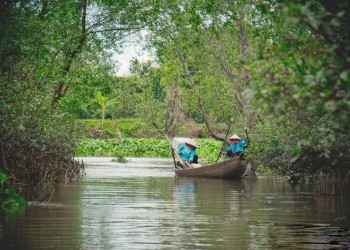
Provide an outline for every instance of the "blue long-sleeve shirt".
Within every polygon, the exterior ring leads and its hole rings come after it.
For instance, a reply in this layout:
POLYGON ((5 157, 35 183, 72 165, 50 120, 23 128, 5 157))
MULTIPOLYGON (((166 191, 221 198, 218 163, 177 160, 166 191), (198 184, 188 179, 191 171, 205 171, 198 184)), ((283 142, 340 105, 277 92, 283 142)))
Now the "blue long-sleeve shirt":
POLYGON ((239 142, 235 144, 233 143, 231 143, 228 149, 229 151, 230 149, 233 153, 236 152, 244 151, 244 147, 247 146, 248 142, 248 140, 240 140, 239 142))
POLYGON ((196 150, 194 149, 190 149, 185 145, 183 145, 179 147, 177 151, 180 155, 181 153, 181 158, 184 160, 191 161, 189 162, 193 161, 194 157, 196 154, 196 150))

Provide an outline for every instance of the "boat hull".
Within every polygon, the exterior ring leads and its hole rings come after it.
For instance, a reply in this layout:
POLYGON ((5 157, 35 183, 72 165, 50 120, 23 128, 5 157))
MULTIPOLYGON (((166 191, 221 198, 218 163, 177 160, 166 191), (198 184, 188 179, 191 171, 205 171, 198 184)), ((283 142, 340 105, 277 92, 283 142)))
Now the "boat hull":
POLYGON ((225 161, 196 168, 178 169, 174 169, 175 173, 178 175, 195 177, 216 178, 233 178, 237 179, 242 178, 245 172, 245 168, 244 161, 240 160, 240 157, 234 157, 234 158, 226 160, 225 161))

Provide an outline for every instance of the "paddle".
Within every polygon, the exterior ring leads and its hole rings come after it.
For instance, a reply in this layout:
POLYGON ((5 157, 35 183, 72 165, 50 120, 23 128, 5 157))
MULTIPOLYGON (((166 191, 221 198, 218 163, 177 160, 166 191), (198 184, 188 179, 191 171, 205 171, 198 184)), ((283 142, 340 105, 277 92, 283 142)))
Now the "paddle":
MULTIPOLYGON (((249 160, 246 165, 245 170, 245 171, 241 177, 243 177, 251 170, 252 166, 252 164, 250 160, 249 160)), ((246 126, 244 129, 245 131, 246 137, 248 141, 247 146, 245 147, 247 147, 250 141, 248 134, 248 130, 246 126)))
POLYGON ((225 143, 227 139, 227 137, 230 131, 230 129, 233 123, 233 119, 231 119, 231 123, 230 124, 224 140, 221 148, 219 152, 219 154, 216 161, 217 163, 220 157, 225 143))
POLYGON ((246 137, 248 141, 246 148, 247 147, 250 141, 248 134, 248 128, 246 127, 244 128, 246 136, 246 137))
POLYGON ((169 143, 171 147, 172 151, 172 154, 175 167, 176 166, 176 162, 174 154, 174 148, 173 150, 172 145, 166 133, 165 136, 169 143))

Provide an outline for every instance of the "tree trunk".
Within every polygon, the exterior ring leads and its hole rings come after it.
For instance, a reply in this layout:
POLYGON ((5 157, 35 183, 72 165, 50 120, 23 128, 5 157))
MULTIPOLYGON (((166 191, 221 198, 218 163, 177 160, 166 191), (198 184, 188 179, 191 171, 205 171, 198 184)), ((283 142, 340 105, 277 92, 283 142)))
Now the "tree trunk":
POLYGON ((123 140, 118 124, 117 120, 115 117, 114 126, 118 137, 119 143, 123 146, 124 146, 123 144, 123 140))
POLYGON ((196 95, 198 105, 201 111, 202 117, 206 126, 207 129, 210 135, 211 136, 215 139, 219 140, 224 141, 224 137, 220 136, 213 131, 210 125, 210 120, 209 122, 208 116, 205 111, 204 105, 202 100, 195 86, 191 73, 188 68, 187 63, 184 57, 180 51, 179 55, 180 53, 181 60, 187 76, 189 81, 189 84, 193 91, 194 91, 195 97, 196 95))
MULTIPOLYGON (((77 45, 75 49, 66 54, 66 61, 65 65, 63 69, 63 74, 62 78, 63 78, 69 74, 70 70, 73 62, 79 53, 81 53, 86 40, 87 33, 86 32, 86 16, 87 4, 87 0, 81 0, 81 35, 77 45)), ((69 88, 68 84, 64 82, 61 82, 56 86, 54 95, 51 104, 52 109, 57 109, 60 100, 67 92, 69 88)))
POLYGON ((165 127, 166 134, 170 135, 172 138, 175 134, 175 130, 174 127, 177 120, 178 115, 177 112, 177 107, 176 102, 178 98, 178 87, 177 89, 178 81, 178 76, 175 76, 173 80, 173 89, 168 94, 167 116, 166 119, 166 129, 165 127))
POLYGON ((102 124, 104 124, 105 120, 106 106, 103 106, 101 107, 102 111, 102 124))
MULTIPOLYGON (((242 19, 238 19, 236 22, 239 31, 238 36, 238 38, 240 46, 240 50, 242 61, 244 67, 247 63, 247 54, 248 42, 245 33, 245 29, 244 24, 242 21, 242 19)), ((240 98, 242 101, 242 106, 244 109, 247 118, 248 126, 250 129, 252 127, 255 122, 255 120, 260 119, 254 115, 253 111, 249 108, 251 104, 250 100, 242 96, 240 98)), ((251 78, 249 70, 245 70, 242 74, 241 76, 243 88, 245 88, 251 78)))

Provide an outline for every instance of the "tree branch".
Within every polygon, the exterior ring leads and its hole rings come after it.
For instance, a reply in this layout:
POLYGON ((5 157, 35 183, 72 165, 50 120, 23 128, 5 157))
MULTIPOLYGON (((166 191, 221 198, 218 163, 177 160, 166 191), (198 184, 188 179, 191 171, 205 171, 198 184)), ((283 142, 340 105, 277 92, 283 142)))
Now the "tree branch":
POLYGON ((193 80, 192 75, 188 68, 187 63, 182 53, 178 51, 179 56, 185 70, 186 74, 188 78, 190 87, 192 88, 197 99, 197 102, 199 107, 201 111, 202 117, 209 133, 213 138, 219 140, 223 141, 225 139, 224 138, 216 134, 211 128, 209 120, 207 115, 205 111, 203 102, 195 86, 195 84, 193 80))

